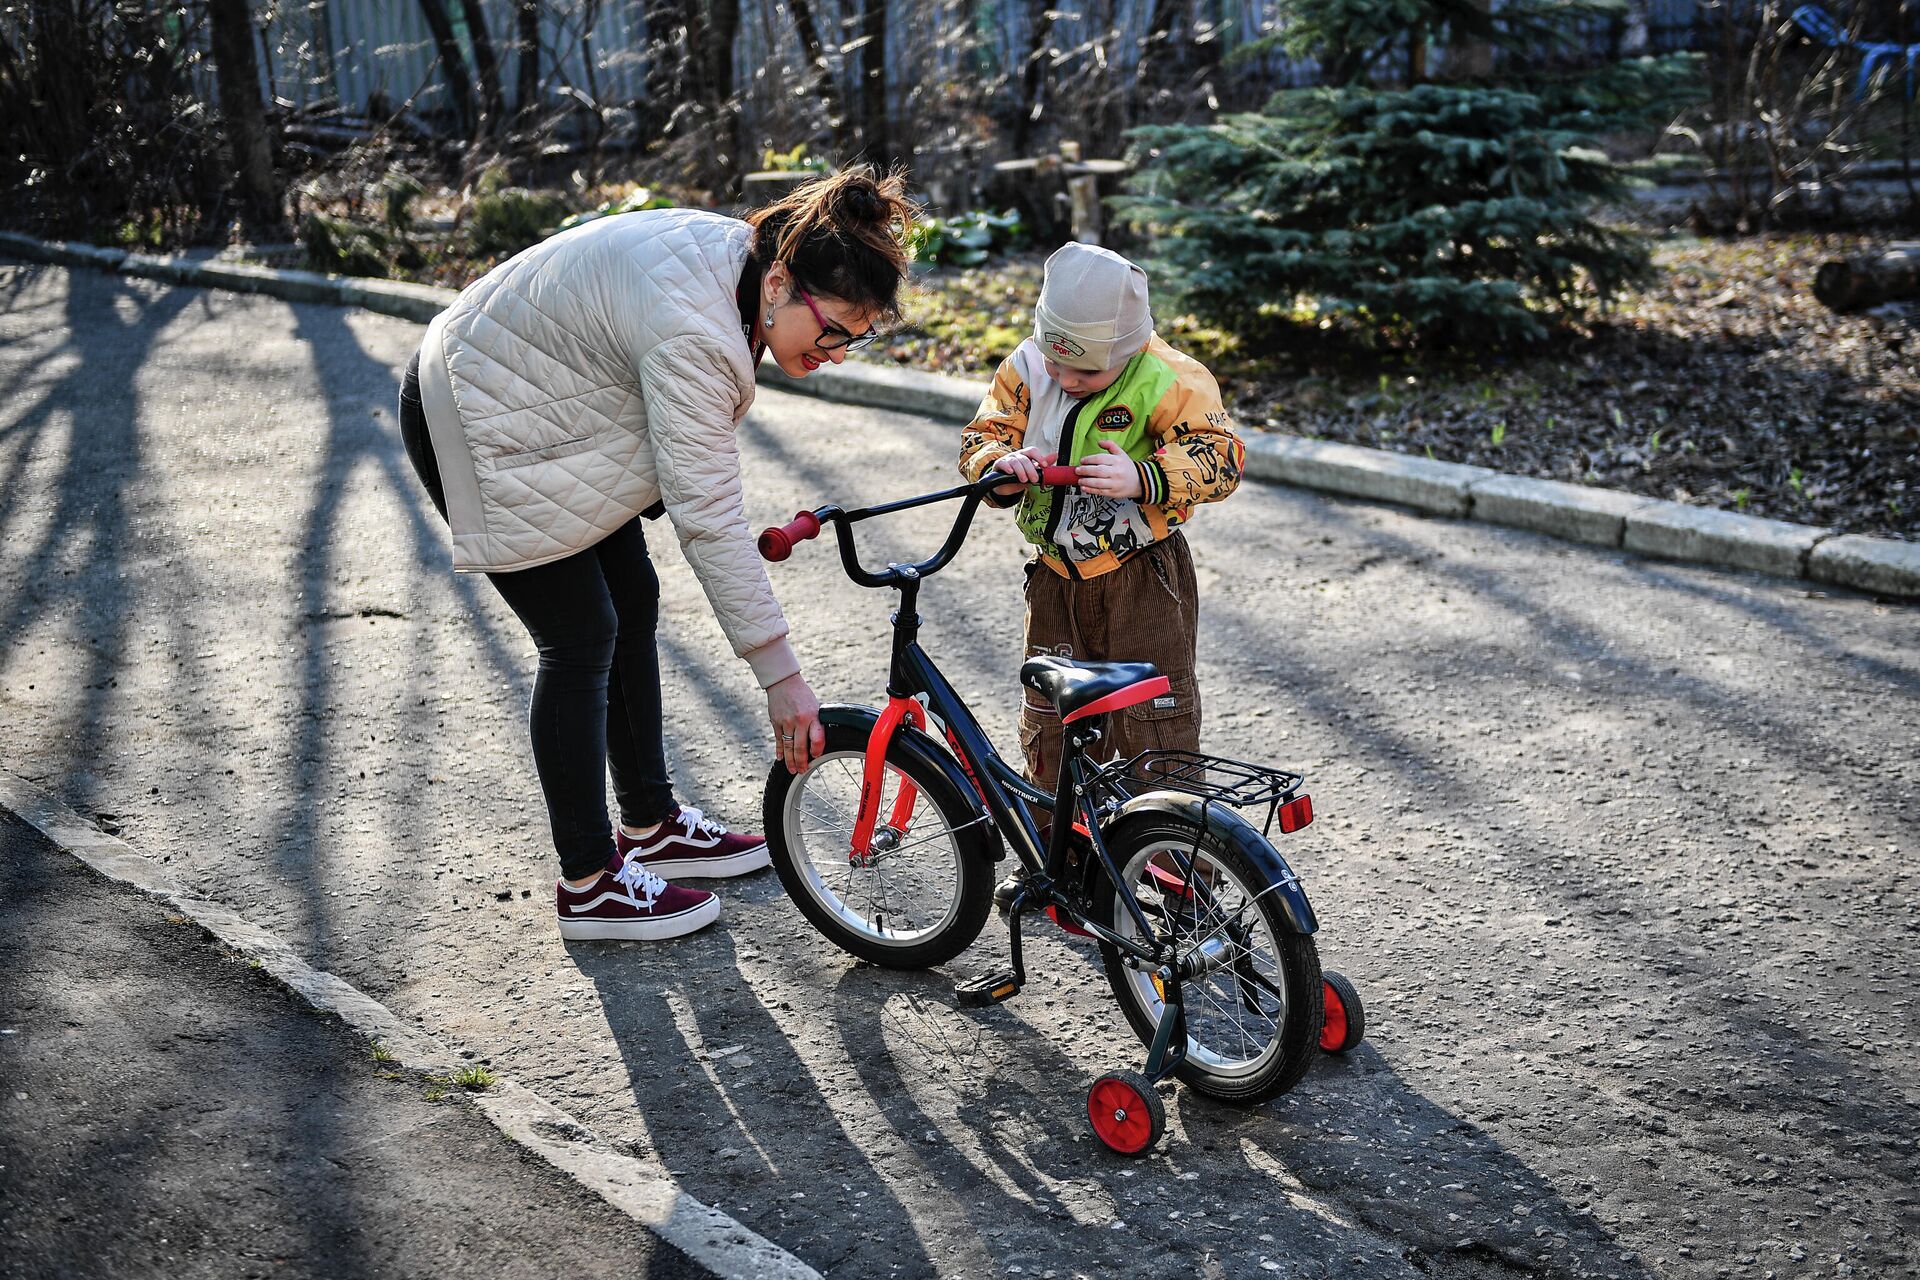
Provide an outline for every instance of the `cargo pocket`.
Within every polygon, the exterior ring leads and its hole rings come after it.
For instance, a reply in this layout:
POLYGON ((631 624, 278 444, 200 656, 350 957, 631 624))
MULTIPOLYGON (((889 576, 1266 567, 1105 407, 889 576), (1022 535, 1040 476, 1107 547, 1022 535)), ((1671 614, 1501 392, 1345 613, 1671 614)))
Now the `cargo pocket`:
POLYGON ((1057 781, 1059 760, 1060 726, 1058 715, 1049 704, 1044 711, 1024 704, 1019 722, 1019 738, 1028 780, 1038 787, 1051 791, 1057 781))
POLYGON ((1201 707, 1197 682, 1192 672, 1169 674, 1169 693, 1126 708, 1113 725, 1115 755, 1126 759, 1148 749, 1198 751, 1201 723, 1201 707))

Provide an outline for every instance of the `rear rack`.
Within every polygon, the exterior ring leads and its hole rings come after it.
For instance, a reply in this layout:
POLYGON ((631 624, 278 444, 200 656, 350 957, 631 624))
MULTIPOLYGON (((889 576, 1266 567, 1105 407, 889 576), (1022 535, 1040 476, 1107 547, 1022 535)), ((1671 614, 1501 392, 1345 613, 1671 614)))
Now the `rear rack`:
POLYGON ((1185 750, 1150 748, 1129 758, 1104 765, 1087 777, 1086 784, 1096 803, 1110 799, 1123 802, 1150 791, 1165 790, 1195 796, 1207 803, 1220 803, 1240 809, 1267 808, 1264 829, 1270 829, 1279 806, 1293 799, 1306 780, 1303 774, 1185 750))

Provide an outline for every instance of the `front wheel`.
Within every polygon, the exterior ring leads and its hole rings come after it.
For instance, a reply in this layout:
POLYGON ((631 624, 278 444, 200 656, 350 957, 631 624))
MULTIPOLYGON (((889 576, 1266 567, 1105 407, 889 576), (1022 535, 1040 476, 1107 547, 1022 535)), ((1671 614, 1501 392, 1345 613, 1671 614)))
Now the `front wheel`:
MULTIPOLYGON (((1117 830, 1110 849, 1122 880, 1137 900, 1155 943, 1170 940, 1191 974, 1181 983, 1188 1035, 1187 1054, 1174 1074, 1197 1091, 1227 1101, 1251 1105, 1291 1090, 1312 1064, 1322 1024, 1323 979, 1313 938, 1291 931, 1266 880, 1247 858, 1212 834, 1175 815, 1152 815, 1117 830)), ((1110 982, 1134 1031, 1149 1045, 1165 1008, 1165 989, 1157 974, 1123 965, 1119 949, 1103 942, 1102 952, 1110 982)), ((1147 941, 1112 882, 1100 876, 1094 904, 1095 918, 1124 938, 1147 941)))
POLYGON ((871 853, 864 858, 853 855, 852 838, 860 803, 869 724, 825 724, 825 752, 797 777, 776 761, 767 780, 764 817, 771 861, 794 904, 827 939, 855 956, 891 968, 923 968, 943 963, 963 951, 979 934, 990 907, 991 865, 976 849, 984 819, 937 766, 896 738, 888 751, 871 853), (917 793, 904 816, 894 812, 904 784, 917 793))

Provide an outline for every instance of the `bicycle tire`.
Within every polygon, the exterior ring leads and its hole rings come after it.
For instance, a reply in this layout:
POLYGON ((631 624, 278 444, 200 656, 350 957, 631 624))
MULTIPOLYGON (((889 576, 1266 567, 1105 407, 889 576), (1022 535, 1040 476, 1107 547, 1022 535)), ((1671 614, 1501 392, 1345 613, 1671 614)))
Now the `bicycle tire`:
MULTIPOLYGON (((1222 948, 1232 962, 1181 986, 1187 1007, 1188 1052, 1174 1076, 1204 1095, 1247 1106, 1281 1095, 1297 1084, 1316 1059, 1325 991, 1314 939, 1291 930, 1258 868, 1231 846, 1179 816, 1158 813, 1136 815, 1107 836, 1109 849, 1123 877, 1145 877, 1147 866, 1179 870, 1180 856, 1193 852, 1203 887, 1191 896, 1196 903, 1217 900, 1220 919, 1256 917, 1271 972, 1261 972, 1262 948, 1235 943, 1222 948), (1209 1004, 1216 992, 1215 976, 1228 972, 1243 1012, 1253 1010, 1274 1025, 1272 1037, 1261 1053, 1242 1061, 1211 1041, 1225 1037, 1213 1029, 1214 1022, 1233 1022, 1246 1036, 1246 1023, 1209 1004), (1242 905, 1229 911, 1219 889, 1224 880, 1242 905), (1276 1007, 1277 1018, 1265 1010, 1269 1001, 1276 1007)), ((1122 964, 1119 949, 1103 941, 1101 950, 1110 986, 1141 1042, 1151 1045, 1164 1002, 1155 997, 1155 979, 1122 964)), ((1095 919, 1124 935, 1138 933, 1109 876, 1098 875, 1093 905, 1095 919)), ((1143 889, 1163 920, 1178 920, 1182 908, 1166 909, 1164 902, 1179 898, 1162 877, 1143 889)), ((1192 941, 1208 936, 1212 920, 1191 927, 1192 941)), ((1198 923, 1200 905, 1191 908, 1198 923)))
POLYGON ((916 969, 942 964, 967 948, 978 937, 991 907, 992 867, 984 851, 979 809, 957 790, 942 770, 897 738, 887 752, 887 780, 879 812, 884 828, 902 776, 920 791, 905 841, 896 852, 929 849, 918 861, 922 870, 944 835, 948 872, 920 877, 940 894, 939 913, 924 927, 901 929, 898 915, 892 927, 873 892, 875 880, 866 881, 864 905, 855 890, 863 870, 874 872, 885 893, 888 852, 873 867, 859 868, 851 860, 850 832, 821 831, 818 842, 803 820, 809 789, 831 783, 851 789, 834 801, 850 823, 857 801, 870 724, 825 724, 825 751, 804 774, 794 775, 779 761, 772 766, 766 786, 763 814, 771 861, 790 899, 822 936, 854 956, 889 968, 916 969), (836 891, 818 855, 823 855, 837 875, 839 858, 846 855, 846 892, 836 891), (942 828, 929 834, 924 822, 936 813, 942 828))

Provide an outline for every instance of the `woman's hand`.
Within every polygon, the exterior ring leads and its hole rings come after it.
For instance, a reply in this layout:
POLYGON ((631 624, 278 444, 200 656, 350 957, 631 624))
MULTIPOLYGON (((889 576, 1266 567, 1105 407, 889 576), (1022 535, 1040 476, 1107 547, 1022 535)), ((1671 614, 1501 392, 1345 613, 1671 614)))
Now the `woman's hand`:
POLYGON ((1087 493, 1110 498, 1137 499, 1144 495, 1140 474, 1134 461, 1113 441, 1103 441, 1101 448, 1107 452, 1091 455, 1077 465, 1078 487, 1087 493))
POLYGON ((819 720, 819 702, 801 675, 797 673, 777 682, 767 689, 768 714, 776 736, 776 756, 796 775, 805 771, 812 759, 824 751, 824 731, 819 720))
POLYGON ((1039 483, 1041 467, 1053 465, 1057 454, 1042 452, 1039 447, 1035 446, 1004 455, 993 464, 992 470, 1009 474, 1018 478, 1021 483, 996 486, 994 493, 1000 496, 1009 496, 1020 493, 1025 487, 1039 483))

